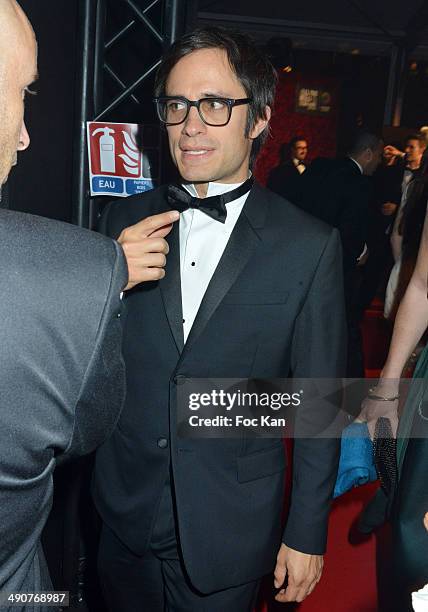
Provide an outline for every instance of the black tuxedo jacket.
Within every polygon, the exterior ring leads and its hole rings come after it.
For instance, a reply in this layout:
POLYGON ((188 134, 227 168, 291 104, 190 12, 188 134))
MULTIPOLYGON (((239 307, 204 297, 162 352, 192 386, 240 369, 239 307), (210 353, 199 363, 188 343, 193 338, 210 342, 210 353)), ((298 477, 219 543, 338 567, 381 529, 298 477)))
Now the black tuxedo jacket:
MULTIPOLYGON (((341 257, 338 233, 257 184, 252 189, 204 297, 187 341, 183 346, 178 223, 168 237, 170 248, 164 280, 144 284, 127 293, 123 352, 127 368, 127 400, 113 437, 97 451, 93 496, 103 519, 132 551, 142 555, 148 545, 151 530, 170 464, 172 468, 180 543, 186 569, 195 588, 207 593, 259 578, 273 569, 281 537, 285 457, 281 439, 185 439, 177 437, 175 393, 186 377, 261 378, 287 377, 290 371, 301 377, 341 377, 345 363, 345 337, 341 257), (168 449, 160 440, 168 438, 168 449)), ((337 468, 339 441, 330 439, 308 440, 298 439, 294 448, 294 486, 284 540, 291 547, 309 553, 324 553, 329 506, 337 468)), ((102 231, 116 237, 122 229, 147 216, 169 209, 163 188, 108 205, 102 220, 102 231)))
POLYGON ((294 202, 308 212, 339 230, 343 249, 343 266, 345 281, 346 302, 350 308, 353 302, 354 281, 357 259, 363 253, 364 245, 368 239, 368 229, 369 207, 372 197, 373 185, 369 177, 362 175, 355 162, 349 158, 341 159, 318 158, 314 160, 309 168, 302 176, 302 180, 299 184, 299 193, 294 202))
POLYGON ((279 165, 270 172, 267 182, 267 186, 270 190, 294 203, 296 195, 299 191, 299 187, 302 176, 291 159, 285 163, 279 165))

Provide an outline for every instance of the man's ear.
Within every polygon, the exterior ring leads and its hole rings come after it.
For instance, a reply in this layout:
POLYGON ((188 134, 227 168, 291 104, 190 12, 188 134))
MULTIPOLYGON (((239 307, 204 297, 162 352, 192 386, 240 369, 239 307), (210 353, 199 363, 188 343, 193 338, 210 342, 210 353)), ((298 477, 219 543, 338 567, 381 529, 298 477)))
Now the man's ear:
POLYGON ((256 139, 264 130, 268 128, 269 122, 271 118, 272 112, 270 107, 266 105, 265 110, 265 118, 258 118, 253 127, 249 133, 249 139, 256 139))

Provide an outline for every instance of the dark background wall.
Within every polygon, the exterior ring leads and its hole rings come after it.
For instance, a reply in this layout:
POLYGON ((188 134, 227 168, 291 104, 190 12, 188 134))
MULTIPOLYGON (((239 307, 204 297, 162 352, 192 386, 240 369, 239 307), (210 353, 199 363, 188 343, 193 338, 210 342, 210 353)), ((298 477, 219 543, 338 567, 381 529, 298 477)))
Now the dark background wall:
POLYGON ((271 134, 259 155, 255 169, 255 176, 261 183, 265 184, 271 170, 279 163, 281 146, 297 135, 306 139, 308 143, 308 162, 318 156, 329 157, 335 157, 337 150, 337 131, 339 96, 338 78, 310 72, 301 73, 294 71, 290 73, 279 72, 279 79, 271 123, 271 134), (332 111, 324 116, 304 114, 295 111, 296 97, 296 88, 298 84, 307 87, 315 87, 329 92, 332 96, 332 111))
MULTIPOLYGON (((310 0, 307 5, 294 6, 296 21, 290 22, 289 5, 269 1, 266 5, 255 2, 245 3, 246 16, 236 9, 239 3, 186 0, 183 8, 197 7, 198 23, 214 23, 247 31, 263 44, 273 35, 292 37, 294 49, 293 80, 295 74, 336 78, 339 90, 339 103, 335 125, 323 150, 313 141, 311 155, 341 153, 347 132, 360 122, 374 130, 382 131, 388 76, 391 38, 379 34, 379 27, 363 28, 371 23, 348 3, 337 0, 322 7, 322 16, 316 12, 317 2, 310 0), (303 20, 318 16, 317 28, 303 20), (234 20, 222 14, 226 10, 237 13, 234 20), (259 10, 270 15, 270 19, 257 17, 259 10), (279 17, 268 12, 274 4, 279 17), (336 139, 335 147, 329 145, 331 139, 336 139), (221 13, 203 13, 208 10, 221 13), (342 33, 342 23, 347 25, 342 33)), ((32 22, 39 41, 39 81, 35 86, 38 96, 28 98, 26 116, 31 139, 30 149, 19 155, 19 164, 13 171, 7 187, 7 202, 10 208, 68 221, 72 219, 73 198, 71 193, 73 145, 76 130, 75 101, 76 72, 79 67, 79 50, 77 46, 79 0, 21 0, 21 4, 32 22)), ((108 51, 106 59, 128 85, 138 73, 160 53, 160 43, 136 27, 125 46, 117 45, 108 51)), ((401 125, 412 131, 427 122, 425 101, 428 85, 428 62, 421 57, 428 53, 428 32, 426 42, 416 49, 418 55, 410 57, 407 64, 415 67, 409 71, 401 125)), ((153 74, 135 91, 141 104, 136 104, 128 99, 103 118, 110 121, 155 122, 151 98, 153 74)), ((106 39, 133 18, 129 6, 119 0, 107 0, 106 39)), ((385 24, 394 35, 404 35, 397 28, 399 24, 406 24, 421 5, 421 0, 410 0, 398 10, 382 13, 385 24)), ((300 126, 287 122, 276 135, 276 141, 270 143, 277 152, 282 141, 300 126)), ((119 91, 109 75, 104 74, 104 105, 119 91)), ((160 6, 147 13, 153 23, 162 22, 160 6)), ((270 153, 260 160, 264 176, 268 166, 276 161, 270 153)), ((171 175, 170 167, 165 154, 160 173, 164 177, 171 175)), ((385 0, 374 2, 374 8, 388 5, 385 0)), ((147 6, 146 0, 137 0, 136 5, 147 6)))
POLYGON ((38 94, 34 97, 28 96, 26 112, 26 120, 31 140, 30 148, 25 152, 19 154, 18 166, 14 168, 8 183, 9 208, 68 221, 71 217, 71 181, 73 142, 77 15, 78 2, 71 0, 19 0, 30 19, 36 32, 39 43, 39 70, 40 78, 33 88, 38 94))

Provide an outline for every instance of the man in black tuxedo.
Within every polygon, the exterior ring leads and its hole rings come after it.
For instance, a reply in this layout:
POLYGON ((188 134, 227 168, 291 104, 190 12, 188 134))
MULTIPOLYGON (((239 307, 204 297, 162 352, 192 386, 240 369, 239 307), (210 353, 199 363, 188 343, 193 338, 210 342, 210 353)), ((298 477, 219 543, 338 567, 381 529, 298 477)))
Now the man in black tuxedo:
POLYGON ((282 145, 280 155, 281 159, 279 165, 273 169, 269 175, 267 183, 267 187, 277 194, 294 202, 296 192, 298 193, 301 175, 306 171, 306 161, 308 150, 307 140, 301 136, 294 136, 289 143, 282 145))
POLYGON ((375 294, 382 276, 402 254, 403 238, 406 234, 406 246, 404 255, 401 259, 401 271, 397 285, 394 285, 394 291, 388 291, 385 308, 385 315, 393 321, 399 303, 407 286, 417 255, 424 214, 423 207, 419 207, 419 212, 412 206, 418 201, 418 197, 408 199, 423 170, 422 158, 426 147, 425 137, 421 134, 411 134, 406 139, 405 152, 401 152, 394 144, 385 145, 383 158, 385 163, 380 166, 374 175, 374 196, 370 213, 370 224, 368 236, 369 259, 363 270, 363 280, 360 292, 360 313, 369 305, 375 294))
POLYGON ((300 207, 339 230, 342 241, 345 279, 350 278, 359 258, 363 253, 367 235, 367 222, 373 186, 370 178, 382 160, 383 144, 378 136, 362 130, 356 134, 349 148, 348 155, 342 159, 319 158, 314 161, 302 177, 299 197, 297 203, 300 207))
POLYGON ((367 244, 370 255, 367 262, 362 268, 362 280, 359 292, 358 307, 361 316, 370 305, 382 281, 393 265, 393 261, 390 240, 390 235, 401 198, 404 167, 404 163, 399 156, 390 154, 390 145, 385 145, 382 162, 373 175, 373 196, 370 204, 367 240, 367 244))
POLYGON ((341 257, 338 232, 254 183, 249 168, 267 132, 275 88, 275 73, 269 61, 246 36, 213 28, 203 28, 174 43, 165 56, 157 76, 156 103, 160 120, 166 124, 171 155, 182 177, 183 187, 165 187, 109 205, 102 218, 102 231, 119 239, 129 260, 139 233, 135 225, 145 216, 181 206, 180 220, 168 237, 169 249, 165 278, 127 292, 123 355, 127 365, 127 400, 113 437, 97 452, 93 495, 103 521, 99 555, 100 577, 110 611, 167 610, 242 612, 252 609, 261 577, 274 569, 277 601, 301 601, 314 589, 322 573, 330 501, 337 472, 338 439, 296 439, 294 444, 293 491, 287 523, 281 540, 285 458, 281 439, 185 439, 177 436, 177 389, 188 377, 267 378, 294 376, 335 378, 343 374, 345 338, 341 257))
POLYGON ((299 194, 295 201, 301 208, 339 230, 343 252, 343 267, 345 286, 345 300, 347 313, 349 342, 347 376, 352 377, 364 377, 361 334, 359 330, 358 272, 357 266, 367 253, 369 207, 372 197, 373 186, 370 177, 381 162, 383 150, 383 142, 377 135, 362 130, 354 134, 346 157, 342 159, 319 158, 314 161, 302 177, 299 194))

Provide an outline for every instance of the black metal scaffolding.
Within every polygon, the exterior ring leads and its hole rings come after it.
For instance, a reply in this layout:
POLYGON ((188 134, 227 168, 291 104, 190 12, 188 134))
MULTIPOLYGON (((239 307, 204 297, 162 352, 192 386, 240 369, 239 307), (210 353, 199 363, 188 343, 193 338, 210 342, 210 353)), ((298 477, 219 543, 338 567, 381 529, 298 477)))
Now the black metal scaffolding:
POLYGON ((93 228, 97 217, 99 206, 98 200, 90 197, 89 188, 86 129, 86 122, 99 120, 119 122, 156 123, 151 101, 154 75, 160 63, 162 51, 193 24, 196 2, 180 0, 80 0, 78 44, 79 54, 76 94, 77 119, 73 163, 73 222, 81 226, 93 228))

